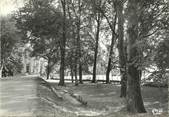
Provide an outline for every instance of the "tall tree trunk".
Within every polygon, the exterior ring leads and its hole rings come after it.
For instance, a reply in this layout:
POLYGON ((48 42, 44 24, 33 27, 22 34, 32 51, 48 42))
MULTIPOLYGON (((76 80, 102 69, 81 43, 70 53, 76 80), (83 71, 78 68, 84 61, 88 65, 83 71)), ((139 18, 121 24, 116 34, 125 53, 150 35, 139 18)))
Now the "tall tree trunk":
MULTIPOLYGON (((76 62, 74 61, 78 61, 73 59, 76 59, 76 55, 74 56, 72 56, 71 61, 70 70, 71 68, 71 79, 73 84, 74 80, 74 76, 75 74, 75 79, 78 79, 77 78, 77 72, 75 70, 75 66, 76 62)), ((72 17, 70 10, 70 7, 68 3, 68 15, 70 20, 73 20, 72 17)), ((75 30, 74 32, 73 28, 71 28, 73 31, 73 35, 72 33, 74 39, 75 37, 76 39, 75 35, 75 30)), ((73 45, 77 46, 76 45, 76 40, 74 40, 73 43, 73 45)), ((76 53, 77 49, 76 51, 72 51, 73 54, 76 53)), ((74 50, 74 49, 73 48, 73 50, 74 50)), ((75 81, 76 81, 77 80, 75 80, 75 81)))
POLYGON ((77 73, 77 64, 76 64, 74 69, 75 77, 75 86, 78 86, 78 82, 77 73))
POLYGON ((78 29, 78 33, 77 42, 78 46, 77 44, 78 49, 77 47, 78 54, 77 57, 78 55, 78 59, 79 71, 78 69, 79 73, 79 83, 83 84, 81 83, 83 83, 82 78, 82 69, 81 56, 81 44, 80 40, 81 42, 80 37, 80 18, 79 16, 78 29))
MULTIPOLYGON (((78 76, 77 72, 77 69, 79 61, 78 62, 79 58, 79 52, 78 54, 79 50, 78 52, 79 48, 78 46, 79 42, 78 44, 78 38, 75 38, 77 40, 74 40, 74 44, 76 49, 75 49, 74 53, 75 51, 74 56, 74 60, 73 64, 74 62, 73 68, 74 68, 75 82, 75 86, 78 86, 78 81, 77 74, 78 76)), ((74 37, 75 37, 75 33, 74 32, 74 37)))
POLYGON ((49 79, 50 71, 50 59, 48 59, 47 71, 46 69, 47 73, 47 79, 49 79))
POLYGON ((75 62, 74 67, 75 81, 75 86, 78 86, 78 76, 77 78, 78 74, 78 69, 77 71, 78 65, 78 54, 79 56, 77 49, 78 51, 78 41, 75 41, 75 45, 77 46, 75 52, 75 62))
POLYGON ((134 46, 138 37, 138 15, 140 14, 136 14, 139 12, 137 12, 139 7, 138 5, 139 1, 137 0, 129 0, 128 3, 128 29, 127 31, 129 40, 128 41, 128 60, 129 62, 127 68, 128 66, 127 77, 127 109, 129 112, 136 113, 142 113, 146 112, 143 102, 141 93, 140 80, 139 71, 137 67, 133 62, 133 60, 135 60, 139 53, 138 54, 137 48, 138 47, 134 46))
POLYGON ((82 75, 82 64, 80 62, 79 69, 79 83, 82 84, 83 84, 82 75))
POLYGON ((109 54, 108 67, 107 65, 106 76, 106 84, 110 83, 110 78, 109 77, 111 69, 111 56, 109 54))
POLYGON ((47 70, 47 81, 49 78, 49 74, 50 76, 49 70, 47 70))
POLYGON ((64 17, 63 15, 63 22, 62 26, 63 30, 62 37, 63 37, 61 41, 60 47, 61 51, 61 56, 60 71, 60 80, 58 85, 63 86, 65 85, 64 80, 64 76, 65 62, 65 52, 66 38, 66 1, 65 0, 61 0, 63 12, 64 17))
POLYGON ((99 39, 100 27, 100 13, 98 13, 97 26, 96 39, 95 48, 94 61, 93 72, 93 76, 92 83, 96 83, 96 72, 97 62, 98 48, 99 39))
MULTIPOLYGON (((77 34, 79 35, 77 36, 77 42, 76 41, 77 49, 76 49, 76 65, 75 65, 75 84, 76 86, 78 85, 77 73, 79 71, 79 79, 80 77, 82 78, 80 75, 81 75, 81 69, 77 70, 78 66, 79 66, 79 69, 81 64, 80 62, 82 62, 80 61, 80 58, 81 57, 80 54, 81 52, 80 52, 80 30, 79 29, 80 29, 79 24, 78 24, 78 26, 77 26, 77 34)), ((79 22, 78 22, 79 23, 79 22)))
MULTIPOLYGON (((112 59, 111 56, 112 58, 114 44, 115 38, 115 31, 117 16, 117 14, 115 14, 114 23, 111 25, 110 23, 109 25, 112 31, 112 36, 110 49, 109 53, 109 57, 107 69, 106 74, 106 83, 108 84, 110 81, 109 75, 112 68, 111 63, 112 59)), ((107 20, 109 23, 108 19, 107 20)))
POLYGON ((106 84, 110 83, 110 79, 109 76, 111 69, 112 66, 111 65, 112 58, 111 58, 113 53, 114 39, 114 34, 112 33, 111 46, 110 45, 109 57, 107 69, 106 74, 106 84))
POLYGON ((2 64, 0 67, 0 78, 2 78, 2 74, 3 66, 2 64))
POLYGON ((79 72, 79 83, 83 84, 81 83, 83 83, 82 78, 82 66, 81 61, 82 63, 81 58, 81 43, 80 34, 81 20, 81 0, 78 0, 78 6, 79 12, 78 16, 79 14, 78 18, 78 22, 77 25, 78 23, 77 28, 78 33, 77 31, 78 37, 78 58, 79 72))
MULTIPOLYGON (((2 58, 1 55, 2 57, 1 52, 2 47, 1 44, 1 37, 2 33, 1 35, 2 31, 0 31, 0 78, 2 78, 2 73, 3 67, 2 62, 2 58)), ((3 22, 0 22, 0 30, 2 30, 2 26, 1 23, 3 22)))
POLYGON ((74 78, 73 68, 72 64, 70 68, 71 70, 71 78, 72 84, 74 81, 74 80, 73 76, 74 78))
POLYGON ((116 6, 118 21, 118 43, 119 59, 120 72, 121 78, 121 92, 120 97, 126 97, 127 82, 126 71, 126 62, 125 58, 126 60, 124 49, 124 20, 123 16, 124 18, 123 13, 123 3, 120 1, 116 1, 116 6))

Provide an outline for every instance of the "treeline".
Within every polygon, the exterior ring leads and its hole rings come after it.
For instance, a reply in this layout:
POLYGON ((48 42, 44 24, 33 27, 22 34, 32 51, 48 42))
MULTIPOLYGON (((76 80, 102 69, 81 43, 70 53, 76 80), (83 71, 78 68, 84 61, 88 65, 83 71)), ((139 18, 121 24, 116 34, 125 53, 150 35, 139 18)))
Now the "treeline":
POLYGON ((28 0, 23 7, 19 9, 19 11, 14 14, 17 28, 21 31, 24 36, 23 41, 26 43, 30 43, 33 49, 31 55, 42 57, 48 61, 47 70, 47 79, 54 68, 56 64, 60 63, 60 80, 59 85, 63 86, 65 85, 64 78, 65 69, 70 69, 72 76, 75 76, 75 86, 79 83, 83 83, 83 79, 82 76, 84 72, 89 73, 89 66, 93 66, 92 74, 93 76, 92 83, 97 83, 96 74, 98 59, 101 46, 100 41, 104 39, 109 41, 111 43, 107 47, 106 79, 106 83, 110 83, 109 75, 111 70, 115 68, 120 70, 121 80, 121 97, 125 97, 127 100, 127 110, 130 112, 137 113, 146 112, 143 104, 140 85, 142 72, 155 65, 161 73, 165 74, 165 71, 169 66, 169 4, 167 0, 97 0, 28 0), (113 57, 118 54, 118 61, 114 63, 115 57, 113 57), (115 51, 118 50, 118 53, 115 51))
POLYGON ((23 35, 20 32, 15 25, 16 24, 16 20, 9 15, 10 16, 1 16, 0 19, 0 78, 3 77, 12 76, 16 74, 20 74, 22 70, 22 51, 18 47, 24 44, 22 43, 21 42, 22 39, 21 39, 23 35))

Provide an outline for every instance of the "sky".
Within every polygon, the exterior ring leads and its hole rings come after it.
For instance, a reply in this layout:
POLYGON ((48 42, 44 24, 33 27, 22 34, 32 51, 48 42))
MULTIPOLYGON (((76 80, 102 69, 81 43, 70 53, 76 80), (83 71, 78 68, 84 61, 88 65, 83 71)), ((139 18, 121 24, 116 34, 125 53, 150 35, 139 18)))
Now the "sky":
POLYGON ((0 0, 0 16, 5 16, 12 13, 14 11, 18 9, 19 7, 23 6, 23 1, 25 0, 0 0))

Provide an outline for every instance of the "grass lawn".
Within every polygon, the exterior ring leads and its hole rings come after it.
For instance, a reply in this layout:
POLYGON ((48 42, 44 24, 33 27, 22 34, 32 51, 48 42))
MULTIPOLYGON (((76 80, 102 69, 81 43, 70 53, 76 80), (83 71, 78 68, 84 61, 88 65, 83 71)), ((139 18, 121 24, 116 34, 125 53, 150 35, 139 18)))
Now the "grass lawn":
MULTIPOLYGON (((142 92, 144 103, 145 106, 148 113, 144 114, 142 114, 132 115, 126 112, 125 105, 126 102, 124 98, 120 98, 120 86, 111 84, 93 84, 89 83, 81 84, 78 86, 73 86, 75 85, 70 83, 66 84, 66 87, 61 87, 57 86, 57 83, 50 83, 51 86, 56 88, 58 91, 58 89, 67 90, 68 92, 72 92, 73 94, 78 95, 82 97, 82 100, 87 101, 87 106, 79 106, 73 105, 73 108, 77 110, 79 109, 80 110, 78 115, 81 117, 89 116, 108 117, 131 117, 129 116, 138 117, 149 117, 153 116, 152 111, 154 108, 158 109, 162 108, 163 112, 161 115, 155 115, 158 117, 167 117, 168 107, 168 89, 166 88, 162 88, 146 87, 142 87, 142 92), (84 114, 85 112, 88 113, 94 113, 92 114, 84 114), (83 109, 84 113, 81 113, 83 109)), ((67 106, 71 106, 71 104, 67 104, 69 105, 65 105, 65 107, 67 106)))

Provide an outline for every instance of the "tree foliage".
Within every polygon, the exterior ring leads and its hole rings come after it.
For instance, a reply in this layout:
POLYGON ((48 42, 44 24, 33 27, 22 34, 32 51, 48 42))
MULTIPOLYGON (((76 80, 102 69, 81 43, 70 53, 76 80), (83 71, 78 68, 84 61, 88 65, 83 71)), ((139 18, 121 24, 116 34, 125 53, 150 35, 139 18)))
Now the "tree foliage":
POLYGON ((23 35, 20 32, 15 26, 16 22, 11 16, 6 16, 8 17, 2 17, 1 21, 0 19, 1 25, 1 64, 3 75, 3 76, 12 75, 15 73, 20 73, 21 71, 22 66, 21 61, 21 52, 19 50, 22 44, 22 43, 21 39, 23 35))
POLYGON ((161 41, 157 47, 156 53, 157 52, 155 56, 155 60, 157 65, 160 70, 165 70, 169 68, 169 39, 168 38, 165 40, 161 41))
POLYGON ((59 54, 61 39, 62 41, 62 35, 61 37, 62 30, 61 26, 62 26, 63 15, 62 15, 60 10, 58 9, 53 5, 52 4, 53 1, 51 0, 42 1, 44 0, 39 0, 33 1, 35 0, 30 0, 24 7, 20 9, 18 13, 16 14, 17 24, 18 28, 22 29, 23 32, 25 32, 26 40, 27 43, 28 41, 31 45, 32 49, 31 56, 35 56, 36 57, 38 56, 43 58, 47 60, 48 61, 47 70, 47 74, 52 71, 52 67, 58 62, 60 57, 59 58, 60 52, 59 54))

